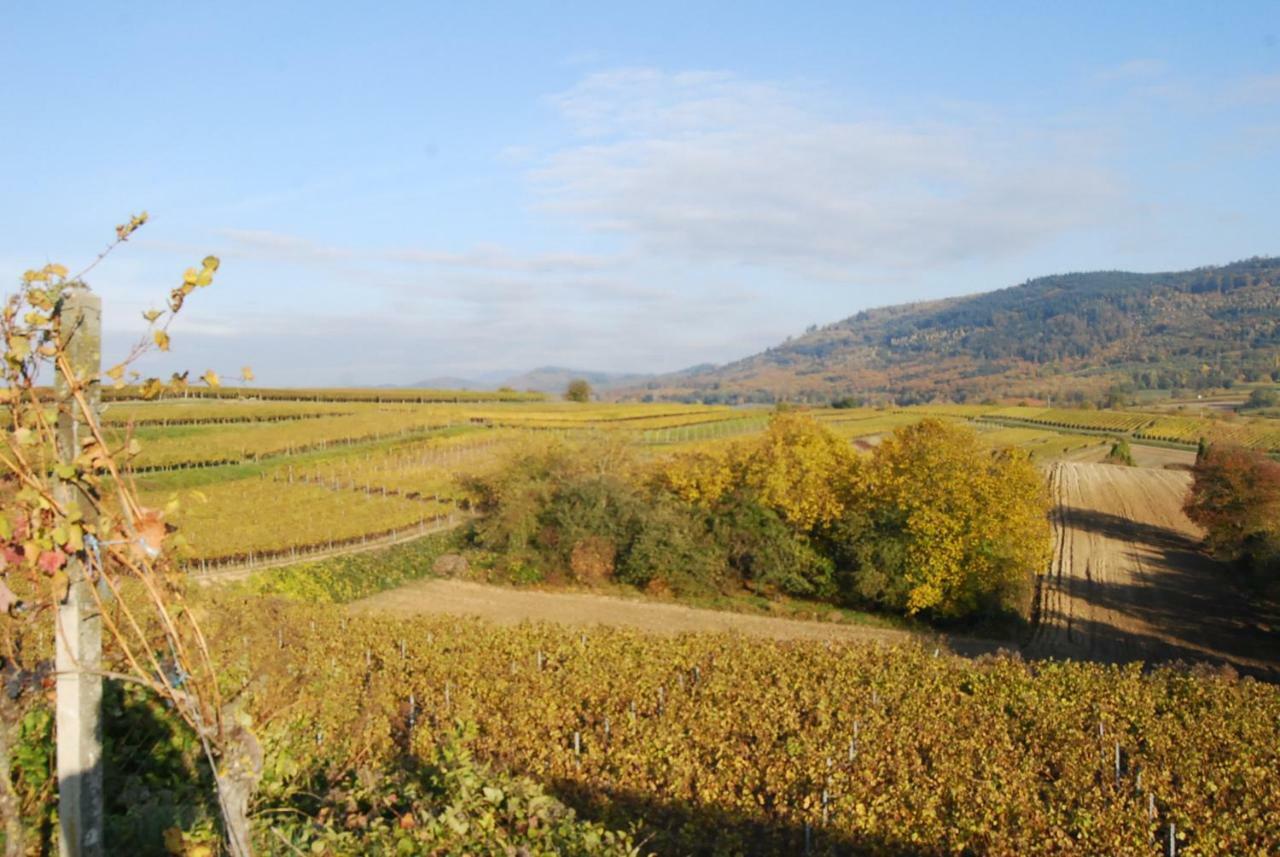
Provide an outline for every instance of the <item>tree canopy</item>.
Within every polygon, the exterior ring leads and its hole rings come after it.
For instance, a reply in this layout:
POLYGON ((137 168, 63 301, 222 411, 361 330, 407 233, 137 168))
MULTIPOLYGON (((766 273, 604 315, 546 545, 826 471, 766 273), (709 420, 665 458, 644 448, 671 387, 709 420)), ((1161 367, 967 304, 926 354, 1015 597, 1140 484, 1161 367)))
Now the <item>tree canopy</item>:
POLYGON ((571 380, 567 387, 563 397, 568 401, 582 403, 589 402, 592 395, 592 389, 588 381, 581 378, 571 380))

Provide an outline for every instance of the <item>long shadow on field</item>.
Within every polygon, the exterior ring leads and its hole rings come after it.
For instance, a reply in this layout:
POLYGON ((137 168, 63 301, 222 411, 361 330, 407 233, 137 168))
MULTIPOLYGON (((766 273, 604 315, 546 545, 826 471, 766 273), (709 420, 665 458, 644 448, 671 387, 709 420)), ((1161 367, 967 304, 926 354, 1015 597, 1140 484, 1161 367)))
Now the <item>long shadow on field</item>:
POLYGON ((1122 629, 1110 624, 1076 617, 1071 624, 1072 645, 1062 650, 1050 652, 1023 653, 1028 660, 1065 659, 1111 664, 1143 662, 1149 667, 1175 663, 1190 665, 1204 664, 1213 667, 1229 667, 1240 675, 1272 683, 1280 683, 1280 659, 1275 657, 1231 655, 1216 649, 1210 651, 1149 634, 1122 629))
MULTIPOLYGON (((1133 581, 1102 581, 1077 576, 1063 582, 1068 595, 1121 616, 1116 625, 1075 616, 1070 625, 1070 655, 1076 657, 1111 662, 1178 660, 1230 665, 1241 673, 1273 681, 1280 680, 1280 636, 1272 630, 1277 620, 1229 567, 1207 556, 1196 541, 1182 533, 1093 510, 1070 508, 1063 510, 1066 525, 1107 537, 1119 546, 1130 545, 1117 559, 1138 575, 1133 581)), ((1041 621, 1057 621, 1057 617, 1046 615, 1041 621)))
POLYGON ((693 806, 680 802, 665 801, 657 796, 618 791, 608 792, 587 788, 570 780, 558 780, 547 784, 548 789, 582 816, 621 830, 638 819, 643 819, 643 826, 637 836, 642 852, 663 855, 691 855, 736 854, 763 857, 770 855, 885 855, 889 857, 923 857, 937 852, 904 841, 875 836, 860 836, 821 827, 816 821, 807 831, 804 824, 764 821, 710 806, 693 806))
POLYGON ((1133 520, 1101 511, 1077 507, 1062 507, 1059 512, 1066 526, 1096 533, 1116 541, 1134 541, 1157 548, 1185 551, 1202 557, 1199 543, 1184 533, 1168 528, 1133 520))

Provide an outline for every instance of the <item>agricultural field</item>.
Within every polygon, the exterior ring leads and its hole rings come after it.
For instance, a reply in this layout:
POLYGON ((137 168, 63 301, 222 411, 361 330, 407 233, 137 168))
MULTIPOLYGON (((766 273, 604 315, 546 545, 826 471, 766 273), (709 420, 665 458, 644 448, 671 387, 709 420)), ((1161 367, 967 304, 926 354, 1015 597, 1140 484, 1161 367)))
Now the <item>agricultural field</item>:
POLYGON ((1084 435, 1064 433, 1059 431, 1013 427, 977 423, 973 425, 990 445, 998 447, 1015 447, 1026 450, 1039 461, 1051 462, 1064 458, 1074 458, 1090 450, 1099 450, 1107 447, 1107 440, 1094 435, 1084 435))
POLYGON ((1010 421, 1037 424, 1055 428, 1103 432, 1128 433, 1136 431, 1153 422, 1154 416, 1149 414, 1099 410, 1082 410, 1051 408, 1038 408, 1015 406, 984 411, 980 416, 985 419, 1010 421))
POLYGON ((424 755, 462 724, 471 753, 499 769, 535 777, 584 814, 616 829, 640 822, 640 837, 655 853, 1081 854, 1150 855, 1172 835, 1179 855, 1272 854, 1280 847, 1280 809, 1271 775, 1280 763, 1280 696, 1274 686, 1204 672, 1048 662, 1031 665, 1006 657, 973 662, 922 646, 770 641, 706 634, 667 638, 610 629, 581 631, 542 625, 499 628, 475 621, 444 618, 396 622, 310 606, 276 604, 220 610, 212 638, 221 662, 262 664, 251 706, 255 721, 277 723, 272 747, 291 767, 273 767, 268 780, 281 796, 297 792, 282 778, 424 755))
MULTIPOLYGON (((768 425, 768 409, 678 404, 584 404, 528 399, 446 401, 419 391, 270 391, 260 400, 235 389, 219 397, 205 395, 148 402, 113 397, 104 409, 104 423, 119 442, 131 437, 141 446, 133 471, 146 501, 158 507, 178 505, 169 520, 180 526, 188 543, 186 560, 205 566, 312 553, 339 545, 351 546, 438 524, 457 511, 457 476, 491 466, 526 438, 555 434, 571 438, 601 433, 634 444, 649 458, 706 448, 759 434, 768 425)), ((1018 446, 1044 462, 1090 455, 1107 442, 1102 435, 1129 434, 1135 438, 1192 445, 1210 426, 1212 436, 1263 448, 1280 447, 1280 425, 1265 419, 1229 421, 1142 413, 970 405, 931 405, 911 408, 811 409, 812 416, 843 439, 871 441, 927 417, 970 423, 991 446, 1018 446)))
POLYGON ((1042 582, 1034 634, 1023 649, 1029 657, 1053 657, 1123 663, 1132 660, 1230 663, 1238 671, 1280 682, 1280 647, 1255 602, 1226 582, 1227 571, 1199 549, 1201 533, 1183 511, 1192 475, 1182 470, 1120 467, 1095 463, 1057 462, 1050 467, 1049 484, 1053 499, 1054 559, 1042 582))
POLYGON ((1280 450, 1280 420, 1263 418, 1209 419, 1201 417, 1177 416, 1161 416, 1135 434, 1138 438, 1143 439, 1195 445, 1202 437, 1210 442, 1223 442, 1263 450, 1280 450))

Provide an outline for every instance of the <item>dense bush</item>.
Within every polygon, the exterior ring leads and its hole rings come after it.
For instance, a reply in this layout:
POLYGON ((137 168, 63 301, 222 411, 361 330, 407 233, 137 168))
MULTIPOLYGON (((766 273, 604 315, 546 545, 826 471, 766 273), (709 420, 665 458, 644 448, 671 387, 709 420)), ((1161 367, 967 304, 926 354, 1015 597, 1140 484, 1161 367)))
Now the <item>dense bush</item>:
POLYGON ((1274 389, 1258 387, 1252 390, 1244 405, 1244 409, 1264 409, 1280 406, 1280 392, 1274 389))
POLYGON ((949 619, 1027 611, 1034 576, 1047 563, 1048 551, 1047 497, 1042 480, 1025 455, 1011 451, 993 453, 967 428, 931 420, 900 430, 863 461, 851 445, 800 412, 777 413, 761 437, 674 456, 656 464, 644 464, 618 443, 552 444, 525 449, 495 473, 467 480, 474 506, 484 514, 472 533, 475 544, 494 553, 515 579, 562 576, 588 584, 611 578, 632 585, 693 593, 744 586, 758 592, 864 604, 869 602, 899 612, 949 619))
POLYGON ((725 549, 728 564, 743 582, 754 589, 766 591, 774 590, 793 595, 831 600, 837 594, 834 562, 815 546, 812 540, 788 527, 778 513, 745 493, 735 493, 720 503, 711 518, 713 534, 717 543, 725 549))
POLYGON ((1124 466, 1135 466, 1135 462, 1132 456, 1132 452, 1127 439, 1122 437, 1115 440, 1112 444, 1106 459, 1107 462, 1124 466))
POLYGON ((499 567, 519 581, 543 580, 553 576, 591 585, 611 579, 642 587, 658 582, 676 591, 691 592, 712 588, 723 564, 699 514, 685 505, 656 496, 643 488, 633 450, 608 439, 597 439, 578 443, 554 441, 523 447, 497 472, 466 477, 463 481, 475 509, 484 515, 470 530, 472 544, 494 553, 499 567))

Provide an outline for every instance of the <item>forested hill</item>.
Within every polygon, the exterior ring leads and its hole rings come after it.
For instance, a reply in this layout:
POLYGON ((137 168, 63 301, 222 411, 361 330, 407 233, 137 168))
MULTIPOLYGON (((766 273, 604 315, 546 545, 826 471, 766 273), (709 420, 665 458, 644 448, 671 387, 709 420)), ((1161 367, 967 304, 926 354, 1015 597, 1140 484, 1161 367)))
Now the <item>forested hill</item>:
POLYGON ((991 396, 1041 396, 1096 399, 1120 388, 1196 389, 1225 386, 1238 381, 1280 377, 1280 258, 1256 258, 1223 266, 1171 273, 1090 272, 1041 277, 1017 286, 970 296, 869 310, 795 338, 767 351, 727 365, 662 376, 630 392, 634 397, 685 398, 724 402, 790 400, 824 402, 848 396, 911 403, 941 396, 960 401, 991 396))

